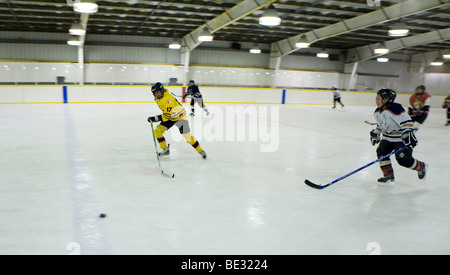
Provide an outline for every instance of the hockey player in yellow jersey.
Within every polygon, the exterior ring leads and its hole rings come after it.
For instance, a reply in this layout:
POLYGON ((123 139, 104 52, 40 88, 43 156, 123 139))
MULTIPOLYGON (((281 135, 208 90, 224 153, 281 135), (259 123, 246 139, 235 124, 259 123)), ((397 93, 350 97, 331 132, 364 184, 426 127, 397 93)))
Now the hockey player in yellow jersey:
POLYGON ((156 127, 154 132, 162 150, 159 154, 159 156, 166 156, 170 155, 169 145, 167 144, 163 134, 174 125, 177 126, 180 132, 187 142, 206 160, 206 153, 201 147, 196 138, 192 136, 184 107, 164 88, 162 84, 159 82, 152 86, 151 90, 159 107, 163 111, 162 115, 148 117, 148 122, 152 123, 157 122, 162 122, 156 127))

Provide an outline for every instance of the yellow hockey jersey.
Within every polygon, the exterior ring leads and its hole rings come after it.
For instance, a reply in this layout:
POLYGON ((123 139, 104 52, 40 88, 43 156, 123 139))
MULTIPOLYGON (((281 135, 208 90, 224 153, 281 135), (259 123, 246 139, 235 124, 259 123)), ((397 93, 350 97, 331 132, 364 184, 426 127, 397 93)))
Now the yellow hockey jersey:
POLYGON ((160 99, 156 99, 155 97, 156 102, 161 110, 163 111, 162 118, 163 121, 177 121, 181 119, 187 119, 186 112, 184 108, 177 100, 174 96, 169 93, 167 89, 166 88, 162 98, 160 99))

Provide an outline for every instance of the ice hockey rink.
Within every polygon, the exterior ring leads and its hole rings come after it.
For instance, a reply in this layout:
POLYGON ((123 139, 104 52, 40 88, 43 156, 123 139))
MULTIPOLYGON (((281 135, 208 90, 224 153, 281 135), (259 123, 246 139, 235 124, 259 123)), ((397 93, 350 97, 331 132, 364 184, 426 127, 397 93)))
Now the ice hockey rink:
MULTIPOLYGON (((156 104, 146 103, 132 104, 22 104, 0 105, 0 254, 308 254, 450 254, 450 186, 449 127, 445 127, 445 109, 432 108, 429 118, 417 133, 419 144, 414 151, 414 156, 430 165, 426 181, 419 180, 415 171, 400 167, 393 161, 396 180, 394 187, 377 186, 376 180, 382 175, 377 164, 323 190, 316 190, 304 185, 305 178, 320 184, 327 183, 376 159, 375 148, 369 143, 369 133, 373 126, 363 123, 371 120, 374 107, 348 106, 332 110, 330 105, 317 106, 295 105, 246 105, 258 110, 278 112, 278 122, 269 127, 276 149, 265 153, 260 149, 269 142, 258 135, 256 140, 213 140, 204 138, 208 121, 226 114, 227 108, 235 105, 213 104, 208 106, 212 112, 210 117, 201 117, 199 108, 195 118, 190 118, 193 135, 198 137, 203 148, 209 155, 205 161, 185 142, 181 140, 175 127, 165 134, 171 146, 171 157, 160 161, 163 169, 177 174, 174 179, 159 175, 151 129, 146 117, 159 113, 156 104), (107 218, 99 218, 100 213, 105 213, 107 218)), ((251 114, 243 118, 250 121, 251 114)))

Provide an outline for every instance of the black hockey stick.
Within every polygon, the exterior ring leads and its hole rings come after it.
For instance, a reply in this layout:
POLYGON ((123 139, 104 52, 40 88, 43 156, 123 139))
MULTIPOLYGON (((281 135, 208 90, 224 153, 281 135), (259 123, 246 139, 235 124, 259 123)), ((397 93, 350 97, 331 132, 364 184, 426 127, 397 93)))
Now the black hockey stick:
POLYGON ((375 122, 371 122, 366 120, 364 121, 366 124, 373 125, 377 125, 377 123, 375 122))
POLYGON ((167 177, 174 178, 175 174, 171 173, 164 172, 161 167, 158 151, 157 147, 156 136, 155 138, 153 123, 150 123, 151 125, 155 148, 156 154, 158 165, 161 175, 163 175, 167 177))
POLYGON ((313 183, 307 179, 305 180, 305 184, 313 188, 318 189, 323 189, 352 175, 370 166, 387 158, 394 154, 398 153, 407 148, 406 144, 405 146, 396 150, 392 152, 387 155, 383 156, 376 160, 370 163, 351 172, 329 183, 325 185, 320 185, 313 183))
MULTIPOLYGON (((177 95, 171 92, 171 93, 173 96, 182 98, 184 96, 177 95)), ((184 98, 192 98, 192 96, 187 96, 184 98)))

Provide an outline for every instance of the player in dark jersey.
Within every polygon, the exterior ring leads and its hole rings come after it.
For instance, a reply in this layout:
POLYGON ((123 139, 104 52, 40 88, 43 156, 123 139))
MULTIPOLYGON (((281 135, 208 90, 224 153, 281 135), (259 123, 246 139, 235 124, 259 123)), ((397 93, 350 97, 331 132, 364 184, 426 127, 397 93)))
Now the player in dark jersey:
POLYGON ((191 96, 191 104, 190 102, 191 107, 191 111, 190 115, 193 116, 195 115, 195 103, 196 103, 205 111, 208 116, 209 112, 204 104, 202 96, 197 85, 195 85, 195 81, 190 79, 186 94, 182 96, 184 98, 187 96, 191 96))

